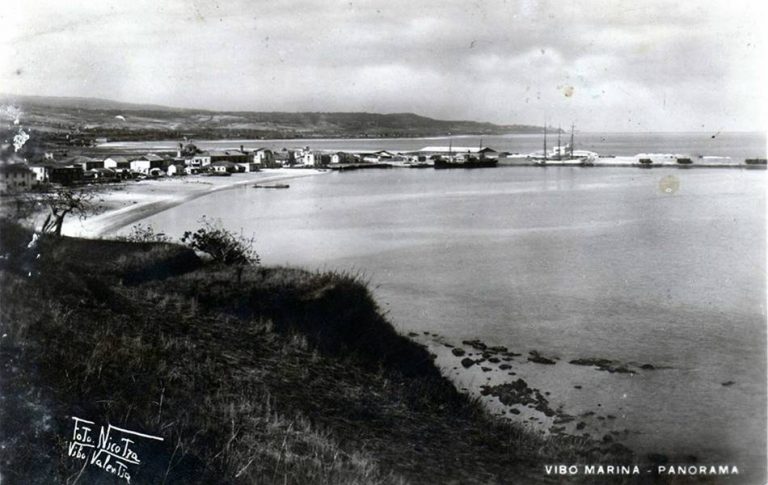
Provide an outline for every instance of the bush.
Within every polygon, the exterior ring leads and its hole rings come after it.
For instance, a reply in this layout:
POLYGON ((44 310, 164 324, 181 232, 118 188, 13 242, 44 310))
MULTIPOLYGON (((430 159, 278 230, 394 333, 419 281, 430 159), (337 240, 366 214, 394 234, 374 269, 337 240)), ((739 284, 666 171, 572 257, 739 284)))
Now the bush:
POLYGON ((189 247, 207 254, 216 262, 228 265, 242 265, 259 264, 260 260, 258 255, 253 248, 254 237, 247 238, 241 234, 237 235, 222 227, 215 225, 204 217, 199 221, 204 225, 195 232, 186 231, 180 241, 189 247))
POLYGON ((155 232, 154 228, 150 225, 145 226, 140 223, 132 226, 131 231, 128 235, 117 238, 120 240, 131 242, 170 242, 170 238, 166 234, 155 232))

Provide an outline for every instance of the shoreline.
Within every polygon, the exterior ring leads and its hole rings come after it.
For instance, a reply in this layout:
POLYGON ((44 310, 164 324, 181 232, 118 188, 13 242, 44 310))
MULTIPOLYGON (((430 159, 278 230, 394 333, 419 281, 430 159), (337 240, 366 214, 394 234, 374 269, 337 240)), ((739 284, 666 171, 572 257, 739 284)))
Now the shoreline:
MULTIPOLYGON (((41 238, 39 257, 28 268, 28 228, 3 225, 2 251, 8 255, 0 275, 12 284, 2 285, 3 297, 19 317, 6 322, 3 352, 15 361, 4 410, 13 417, 19 437, 9 444, 18 468, 34 478, 58 469, 64 477, 83 472, 81 464, 62 453, 56 437, 72 435, 71 410, 76 409, 95 423, 111 423, 162 438, 151 453, 160 466, 139 470, 142 481, 178 481, 208 483, 247 472, 244 481, 262 482, 262 469, 243 467, 244 460, 256 455, 272 477, 278 465, 289 459, 285 477, 303 476, 309 483, 475 483, 506 483, 510 474, 526 483, 549 483, 544 463, 588 464, 602 462, 650 466, 651 462, 618 443, 560 435, 542 436, 525 426, 496 418, 476 400, 458 390, 442 373, 427 349, 396 331, 380 310, 367 285, 355 277, 337 272, 316 273, 294 268, 250 266, 236 282, 230 270, 200 260, 191 249, 176 244, 59 238, 41 238), (67 331, 61 332, 62 320, 48 314, 48 308, 66 308, 67 331), (173 461, 179 443, 184 444, 188 462, 173 461), (231 444, 237 459, 216 461, 231 444), (38 433, 34 424, 47 415, 50 425, 38 433), (206 406, 189 406, 190 399, 204 401, 206 406), (234 436, 227 426, 238 422, 234 436), (46 295, 41 299, 23 297, 32 294, 46 295), (37 461, 22 460, 32 452, 37 461), (233 304, 243 311, 232 315, 233 304)), ((100 470, 85 467, 86 480, 100 470)))
POLYGON ((198 198, 221 191, 235 188, 254 183, 267 183, 324 174, 328 172, 311 169, 266 169, 258 172, 234 175, 230 177, 188 176, 178 179, 148 180, 126 184, 119 189, 110 189, 103 193, 101 199, 106 208, 104 212, 83 220, 72 218, 65 221, 62 232, 65 236, 88 238, 102 237, 143 219, 198 198))

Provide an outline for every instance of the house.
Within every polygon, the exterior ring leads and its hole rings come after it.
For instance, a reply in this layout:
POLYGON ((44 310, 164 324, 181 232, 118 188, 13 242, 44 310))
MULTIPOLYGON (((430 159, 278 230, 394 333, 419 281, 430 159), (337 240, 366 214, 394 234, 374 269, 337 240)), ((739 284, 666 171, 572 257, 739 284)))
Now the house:
POLYGON ((376 163, 385 163, 393 160, 397 155, 393 153, 385 150, 380 150, 380 151, 369 153, 361 153, 361 158, 363 162, 376 163))
POLYGON ((130 170, 137 173, 154 176, 160 176, 165 172, 165 168, 167 164, 166 160, 155 154, 151 154, 151 153, 130 161, 130 170))
POLYGON ((274 152, 272 150, 265 148, 257 148, 253 153, 253 162, 259 166, 265 168, 273 168, 277 167, 281 165, 277 159, 274 152))
POLYGON ((249 161, 247 162, 234 162, 238 167, 238 172, 255 172, 259 171, 259 164, 249 161))
POLYGON ((27 167, 33 172, 35 179, 34 184, 44 184, 50 182, 50 174, 52 170, 59 166, 56 163, 48 160, 44 160, 44 161, 32 164, 27 167))
POLYGON ((321 164, 321 154, 317 152, 313 151, 307 146, 304 147, 293 152, 293 156, 296 164, 308 166, 313 166, 321 164))
POLYGON ((35 182, 35 175, 25 163, 13 163, 0 165, 0 193, 16 192, 26 190, 32 187, 35 182))
POLYGON ((212 161, 209 152, 201 152, 193 155, 188 158, 185 163, 187 166, 199 168, 206 167, 210 165, 212 161))
POLYGON ((185 171, 188 174, 203 172, 202 167, 206 167, 210 165, 211 159, 210 153, 199 149, 197 146, 192 143, 188 143, 185 145, 179 142, 177 152, 175 157, 173 157, 173 163, 182 163, 186 166, 185 171))
POLYGON ((355 163, 359 162, 359 157, 355 154, 344 152, 336 152, 330 155, 330 164, 349 163, 355 163))
POLYGON ((66 161, 68 165, 80 167, 83 172, 86 172, 92 169, 99 168, 104 168, 104 161, 88 157, 82 156, 78 156, 66 161))
POLYGON ((70 185, 83 179, 83 171, 77 167, 57 167, 49 172, 49 182, 64 185, 70 185))
POLYGON ((103 160, 103 167, 106 168, 128 170, 130 170, 130 162, 128 158, 124 156, 111 156, 103 160))
POLYGON ((420 154, 410 154, 406 157, 408 158, 408 162, 413 163, 425 163, 428 161, 428 157, 426 155, 420 154))
POLYGON ((272 152, 275 160, 275 165, 280 166, 288 166, 295 165, 296 161, 294 152, 284 149, 279 152, 272 152))
POLYGON ((168 176, 172 176, 185 175, 187 167, 182 163, 172 163, 167 168, 166 172, 168 176))
POLYGON ((131 169, 130 165, 130 161, 127 157, 123 156, 112 156, 104 159, 104 169, 113 169, 119 178, 126 178, 130 177, 131 169))
POLYGON ((94 168, 84 173, 86 178, 90 178, 96 180, 100 182, 110 182, 118 180, 119 178, 117 171, 113 169, 109 168, 105 168, 94 168))
POLYGON ((235 173, 243 171, 238 165, 232 162, 228 161, 218 161, 216 162, 212 162, 210 165, 214 173, 235 173))
POLYGON ((223 161, 227 161, 235 163, 247 163, 249 158, 247 153, 243 151, 241 146, 241 150, 214 150, 209 152, 211 163, 216 162, 223 161))
POLYGON ((332 161, 330 155, 315 151, 310 150, 308 146, 294 153, 296 163, 307 166, 315 166, 326 165, 332 161))

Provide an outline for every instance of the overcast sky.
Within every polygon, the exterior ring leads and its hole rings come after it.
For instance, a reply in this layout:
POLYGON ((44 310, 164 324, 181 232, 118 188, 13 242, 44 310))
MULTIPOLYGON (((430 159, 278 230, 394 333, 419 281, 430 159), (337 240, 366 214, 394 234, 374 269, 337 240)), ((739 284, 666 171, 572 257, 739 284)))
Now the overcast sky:
POLYGON ((766 126, 766 10, 759 1, 537 0, 478 1, 317 1, 107 0, 90 1, 26 0, 3 8, 0 17, 0 93, 101 97, 123 101, 220 110, 413 112, 437 118, 532 124, 575 125, 583 131, 686 131, 763 130, 766 126))

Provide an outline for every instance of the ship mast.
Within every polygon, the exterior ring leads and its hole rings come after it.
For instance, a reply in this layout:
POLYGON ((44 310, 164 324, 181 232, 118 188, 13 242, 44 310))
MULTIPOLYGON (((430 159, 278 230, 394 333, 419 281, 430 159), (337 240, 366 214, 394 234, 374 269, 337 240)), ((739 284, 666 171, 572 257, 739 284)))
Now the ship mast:
POLYGON ((557 158, 559 161, 562 157, 561 136, 561 126, 558 126, 557 141, 557 158))
POLYGON ((574 124, 572 123, 571 129, 570 148, 570 158, 573 159, 574 157, 574 124))
POLYGON ((544 129, 544 133, 543 152, 543 158, 546 162, 547 158, 547 126, 545 121, 544 129))

